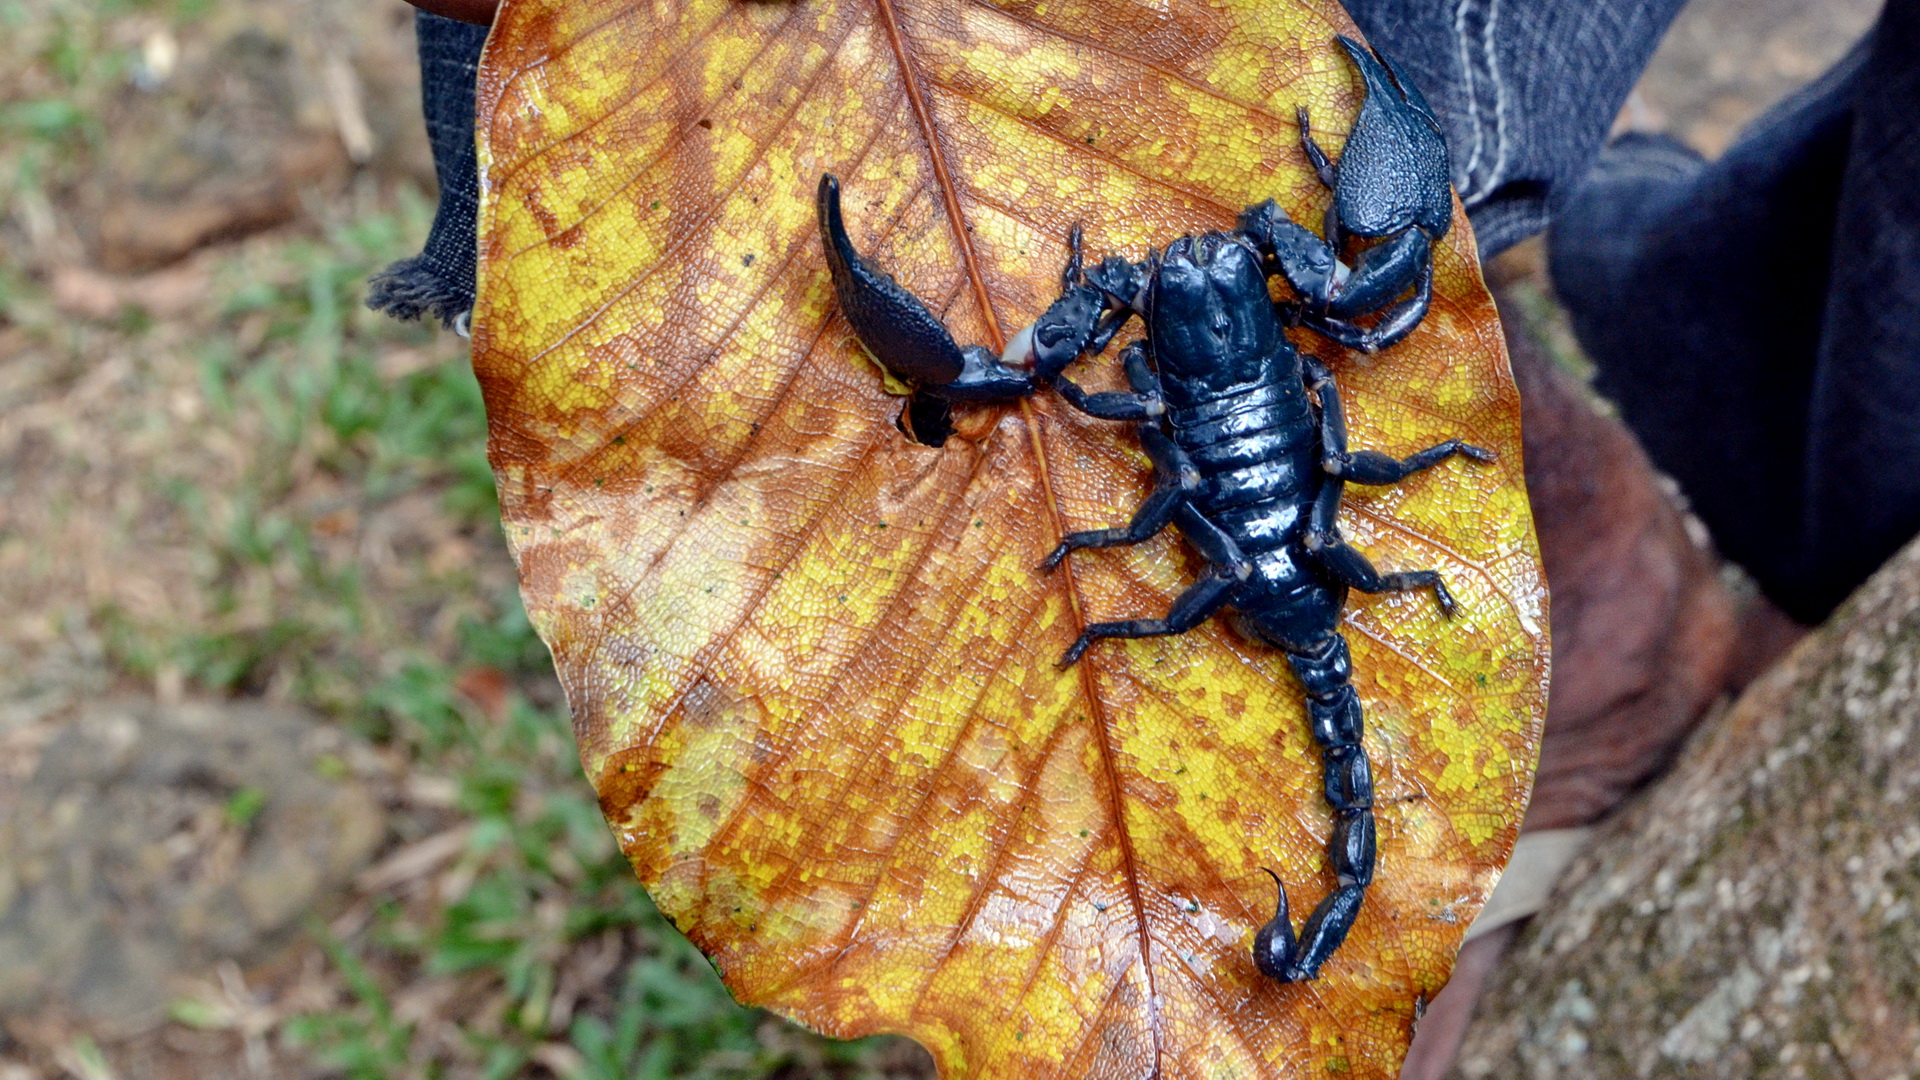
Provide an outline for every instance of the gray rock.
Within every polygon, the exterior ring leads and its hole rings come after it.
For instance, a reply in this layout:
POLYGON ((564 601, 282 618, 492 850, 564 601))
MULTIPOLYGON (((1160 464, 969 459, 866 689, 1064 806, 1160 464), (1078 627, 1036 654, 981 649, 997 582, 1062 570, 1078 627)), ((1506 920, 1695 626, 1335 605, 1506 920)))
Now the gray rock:
POLYGON ((219 957, 248 963, 284 941, 305 912, 322 912, 379 847, 385 827, 383 807, 363 783, 342 775, 328 749, 342 734, 299 710, 256 704, 157 705, 149 701, 94 705, 43 749, 36 772, 0 818, 0 1013, 61 1005, 105 1028, 134 1030, 163 1016, 178 974, 202 974, 219 957))
POLYGON ((1912 1076, 1920 1057, 1920 692, 1920 542, 1915 542, 1879 572, 1831 620, 1704 728, 1667 778, 1616 820, 1570 871, 1555 900, 1526 932, 1484 1000, 1455 1067, 1459 1076, 1544 1079, 1658 1077, 1739 1079, 1912 1076))

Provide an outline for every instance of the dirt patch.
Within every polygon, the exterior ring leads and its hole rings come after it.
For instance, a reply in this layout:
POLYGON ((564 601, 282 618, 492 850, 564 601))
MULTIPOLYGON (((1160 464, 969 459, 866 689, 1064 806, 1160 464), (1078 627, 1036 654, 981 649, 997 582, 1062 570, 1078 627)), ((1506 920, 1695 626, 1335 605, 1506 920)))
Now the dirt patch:
POLYGON ((161 1021, 184 973, 210 970, 218 959, 255 964, 285 942, 299 920, 343 903, 344 887, 382 842, 386 816, 372 789, 348 773, 346 734, 300 710, 256 704, 162 706, 128 701, 89 707, 48 742, 10 814, 0 820, 0 1014, 55 1009, 86 1019, 101 1035, 132 1033, 161 1021))

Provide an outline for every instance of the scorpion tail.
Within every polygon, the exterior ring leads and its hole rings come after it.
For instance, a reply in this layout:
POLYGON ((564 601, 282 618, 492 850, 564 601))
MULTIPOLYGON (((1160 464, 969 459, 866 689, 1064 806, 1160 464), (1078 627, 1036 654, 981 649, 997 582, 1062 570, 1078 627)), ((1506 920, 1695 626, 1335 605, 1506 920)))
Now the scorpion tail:
POLYGON ((1284 888, 1276 917, 1256 938, 1256 964, 1265 975, 1287 982, 1311 980, 1344 941, 1357 918, 1375 868, 1376 840, 1371 769, 1360 739, 1363 728, 1361 703, 1351 684, 1351 661, 1345 639, 1336 632, 1317 650, 1289 654, 1290 662, 1306 689, 1311 732, 1322 749, 1324 794, 1336 816, 1327 856, 1339 884, 1309 915, 1296 943, 1289 923, 1283 933, 1274 925, 1288 920, 1284 888))

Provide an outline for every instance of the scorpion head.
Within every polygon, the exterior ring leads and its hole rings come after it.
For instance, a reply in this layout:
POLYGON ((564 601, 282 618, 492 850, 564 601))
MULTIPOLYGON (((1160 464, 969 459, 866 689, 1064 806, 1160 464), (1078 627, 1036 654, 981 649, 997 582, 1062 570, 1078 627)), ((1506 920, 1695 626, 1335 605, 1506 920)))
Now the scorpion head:
POLYGON ((1207 234, 1197 238, 1183 238, 1171 245, 1152 276, 1148 328, 1155 360, 1173 385, 1186 386, 1204 394, 1256 378, 1262 361, 1284 340, 1258 256, 1244 240, 1229 234, 1207 234))
POLYGON ((1137 302, 1143 302, 1141 294, 1148 284, 1146 264, 1135 264, 1117 256, 1110 256, 1086 271, 1086 282, 1118 304, 1138 306, 1137 302))

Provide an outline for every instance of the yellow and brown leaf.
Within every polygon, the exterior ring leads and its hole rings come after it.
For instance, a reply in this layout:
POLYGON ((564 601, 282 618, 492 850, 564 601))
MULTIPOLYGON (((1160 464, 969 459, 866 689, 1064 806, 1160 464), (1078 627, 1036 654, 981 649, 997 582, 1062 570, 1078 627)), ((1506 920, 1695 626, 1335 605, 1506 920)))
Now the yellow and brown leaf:
POLYGON ((1463 216, 1440 249, 1434 311, 1411 339, 1370 361, 1302 341, 1336 361, 1357 445, 1400 454, 1457 435, 1501 451, 1496 465, 1448 464, 1398 488, 1350 493, 1342 525, 1383 567, 1439 567, 1463 603, 1460 618, 1443 621, 1426 594, 1353 598, 1346 618, 1379 789, 1380 871, 1354 933, 1316 984, 1275 986, 1252 969, 1250 935, 1272 912, 1271 866, 1304 911, 1330 887, 1322 851, 1331 826, 1296 686, 1282 658, 1216 622, 1181 638, 1101 645, 1066 672, 1053 663, 1087 620, 1161 613, 1196 565, 1171 536, 1131 550, 1083 554, 1052 576, 1034 569, 1063 531, 1122 522, 1144 493, 1149 471, 1126 426, 1087 419, 1050 398, 963 414, 962 435, 935 451, 898 434, 894 399, 836 311, 813 217, 813 188, 824 170, 842 177, 853 238, 948 319, 960 341, 997 345, 1054 297, 1070 225, 1085 221, 1089 251, 1140 257, 1185 232, 1230 227, 1240 207, 1271 196, 1309 222, 1326 203, 1299 150, 1292 107, 1308 104, 1336 147, 1361 90, 1332 36, 1354 30, 1332 1, 527 0, 504 5, 481 70, 482 266, 473 358, 487 395, 492 453, 529 610, 554 653, 606 816, 660 907, 711 956, 734 993, 836 1035, 905 1032, 928 1046, 948 1077, 1393 1077, 1418 1006, 1445 982, 1457 944, 1507 859, 1532 778, 1546 685, 1545 599, 1522 485, 1517 397, 1463 216))

